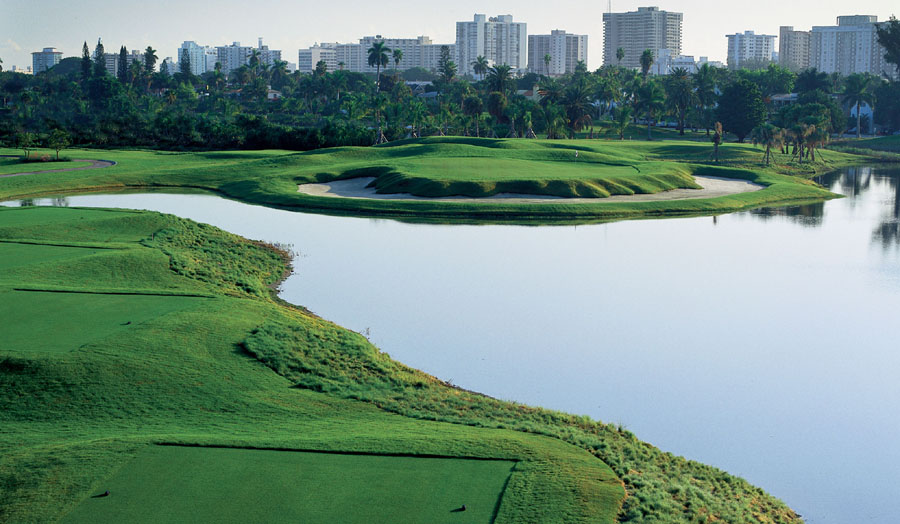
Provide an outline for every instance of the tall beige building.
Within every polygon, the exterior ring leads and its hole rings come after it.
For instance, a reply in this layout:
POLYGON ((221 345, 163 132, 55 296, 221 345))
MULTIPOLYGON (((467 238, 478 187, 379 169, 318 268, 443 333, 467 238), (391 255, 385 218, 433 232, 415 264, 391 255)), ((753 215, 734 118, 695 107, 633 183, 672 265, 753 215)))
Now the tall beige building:
POLYGON ((617 64, 616 54, 617 48, 624 48, 625 56, 621 63, 623 67, 639 68, 641 54, 648 48, 656 54, 659 49, 668 49, 673 56, 681 55, 683 13, 662 11, 657 7, 639 7, 638 11, 621 13, 603 13, 604 29, 604 49, 603 64, 617 64))
POLYGON ((795 31, 793 26, 781 26, 779 33, 779 61, 780 65, 792 71, 797 72, 807 69, 809 65, 810 31, 795 31))
POLYGON ((486 17, 482 14, 475 14, 472 21, 456 22, 456 62, 460 75, 474 74, 473 62, 480 56, 484 56, 492 66, 501 64, 510 66, 514 70, 524 70, 527 65, 527 25, 523 22, 514 22, 512 15, 500 15, 493 17, 486 17))
POLYGON ((558 76, 574 72, 579 61, 587 62, 587 35, 579 35, 567 33, 563 30, 553 30, 550 35, 528 35, 528 71, 536 74, 552 76, 558 76), (544 60, 547 55, 551 56, 549 64, 544 60))
POLYGON ((877 29, 880 25, 876 16, 870 15, 837 16, 837 26, 814 26, 811 31, 795 31, 792 26, 781 27, 780 55, 779 60, 782 65, 796 71, 811 68, 827 73, 838 73, 845 75, 856 73, 886 74, 894 79, 898 76, 895 68, 884 60, 885 49, 878 43, 877 29))

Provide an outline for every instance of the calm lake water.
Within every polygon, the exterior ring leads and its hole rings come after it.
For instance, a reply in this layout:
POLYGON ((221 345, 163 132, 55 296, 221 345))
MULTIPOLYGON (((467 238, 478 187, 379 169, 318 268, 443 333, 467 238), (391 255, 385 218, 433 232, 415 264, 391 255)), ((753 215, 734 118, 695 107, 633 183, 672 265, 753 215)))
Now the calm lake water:
POLYGON ((822 184, 848 197, 813 206, 761 210, 717 217, 634 221, 599 225, 552 227, 415 225, 387 220, 345 218, 290 212, 243 204, 208 195, 91 195, 36 203, 152 209, 207 222, 249 238, 291 244, 297 253, 294 274, 283 284, 283 297, 353 330, 369 332, 372 341, 400 361, 465 387, 497 397, 563 410, 621 424, 662 449, 723 468, 779 496, 812 523, 896 523, 900 512, 900 350, 900 171, 877 168, 855 168, 822 179, 822 184))

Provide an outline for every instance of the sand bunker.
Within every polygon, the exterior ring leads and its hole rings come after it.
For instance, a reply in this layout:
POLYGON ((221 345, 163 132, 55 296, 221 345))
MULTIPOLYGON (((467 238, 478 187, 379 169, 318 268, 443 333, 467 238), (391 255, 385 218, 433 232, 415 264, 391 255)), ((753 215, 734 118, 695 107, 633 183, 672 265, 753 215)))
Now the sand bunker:
POLYGON ((651 194, 615 195, 604 198, 570 198, 542 195, 503 193, 481 198, 458 196, 436 197, 422 197, 409 194, 378 194, 374 188, 367 187, 375 178, 367 177, 339 180, 327 183, 300 184, 297 192, 313 196, 358 199, 374 199, 408 201, 425 200, 455 202, 490 201, 499 201, 514 203, 582 203, 631 202, 710 198, 760 190, 766 186, 743 180, 708 176, 694 176, 695 180, 703 189, 677 189, 651 194))

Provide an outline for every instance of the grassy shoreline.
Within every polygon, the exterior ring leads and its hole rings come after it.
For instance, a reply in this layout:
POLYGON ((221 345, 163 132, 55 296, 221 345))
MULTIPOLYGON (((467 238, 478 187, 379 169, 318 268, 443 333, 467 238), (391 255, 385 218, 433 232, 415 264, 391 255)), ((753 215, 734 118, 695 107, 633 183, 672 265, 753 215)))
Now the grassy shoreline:
POLYGON ((0 180, 0 199, 22 199, 51 195, 145 189, 192 189, 211 191, 235 200, 285 209, 340 215, 395 218, 403 220, 449 222, 582 223, 649 217, 678 217, 728 213, 757 207, 805 203, 838 197, 805 179, 861 161, 858 156, 823 150, 817 163, 792 163, 776 153, 777 166, 761 167, 761 150, 745 144, 728 144, 720 147, 721 164, 711 163, 711 146, 697 142, 641 142, 510 140, 446 138, 429 138, 372 148, 339 148, 301 153, 270 151, 175 153, 140 151, 82 151, 79 155, 98 156, 119 162, 115 167, 71 173, 44 174, 0 180), (705 199, 631 202, 564 203, 506 203, 494 201, 462 202, 373 200, 309 196, 297 192, 297 184, 328 181, 376 174, 380 192, 409 192, 432 196, 455 194, 487 195, 507 191, 555 195, 652 193, 676 187, 692 187, 691 174, 743 179, 767 186, 760 191, 705 199), (579 152, 579 167, 574 169, 574 150, 579 152), (498 169, 480 170, 478 161, 498 169), (456 170, 456 160, 469 162, 456 170), (622 169, 634 171, 635 175, 624 175, 622 169))
MULTIPOLYGON (((29 311, 12 287, 81 286, 85 291, 157 288, 173 295, 189 292, 214 296, 201 302, 139 305, 146 319, 95 326, 85 317, 93 338, 73 346, 63 334, 50 351, 39 346, 50 342, 26 336, 52 319, 26 315, 18 345, 0 350, 0 384, 7 393, 0 401, 0 451, 0 518, 14 522, 44 522, 68 513, 91 494, 103 491, 106 480, 152 443, 205 445, 506 459, 519 460, 506 488, 494 522, 636 522, 658 520, 677 522, 742 521, 799 522, 787 506, 747 483, 720 470, 659 451, 620 427, 577 416, 501 401, 460 389, 390 359, 361 336, 275 299, 272 290, 287 269, 285 254, 210 227, 159 213, 88 209, 28 208, 0 210, 0 293, 6 306, 29 311), (31 244, 7 243, 28 238, 31 244), (107 335, 93 336, 101 326, 107 335)), ((90 309, 85 304, 70 309, 73 315, 90 309)), ((114 303, 115 312, 130 311, 114 303)), ((97 306, 109 308, 100 296, 97 306)))

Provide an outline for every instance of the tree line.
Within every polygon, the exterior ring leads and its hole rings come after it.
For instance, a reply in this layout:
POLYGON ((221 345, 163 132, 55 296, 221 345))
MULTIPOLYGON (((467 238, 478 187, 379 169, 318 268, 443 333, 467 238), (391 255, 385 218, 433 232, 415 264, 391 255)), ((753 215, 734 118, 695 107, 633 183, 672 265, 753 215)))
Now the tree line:
MULTIPOLYGON (((572 73, 557 77, 528 74, 517 77, 508 65, 492 65, 482 56, 471 63, 475 76, 461 77, 445 46, 436 71, 397 69, 403 53, 377 41, 368 51, 368 63, 376 69, 375 75, 345 71, 342 63, 332 72, 320 61, 311 73, 288 72, 286 62, 265 63, 255 50, 245 65, 226 73, 219 63, 209 72, 194 76, 186 53, 175 71, 156 71, 157 52, 149 46, 133 61, 124 46, 119 49, 117 76, 108 75, 104 45, 99 39, 92 54, 86 42, 80 58, 68 58, 45 73, 29 76, 0 71, 0 140, 11 146, 22 139, 47 146, 49 142, 99 147, 151 147, 174 149, 282 148, 302 150, 341 145, 366 145, 410 137, 437 135, 525 138, 590 138, 602 135, 624 138, 630 125, 645 125, 648 140, 659 122, 672 122, 681 135, 688 129, 703 130, 714 143, 731 136, 742 142, 748 138, 774 148, 788 144, 800 159, 811 158, 830 135, 868 127, 859 110, 864 103, 876 108, 874 123, 889 131, 900 130, 900 83, 870 74, 830 75, 812 69, 795 73, 772 63, 762 69, 732 71, 703 65, 693 73, 679 68, 662 77, 649 74, 655 57, 649 49, 643 53, 639 71, 610 64, 591 72, 580 62, 572 73), (795 93, 797 99, 780 101, 774 95, 795 93), (856 117, 848 120, 848 108, 855 107, 856 117), (428 80, 411 86, 404 80, 428 80)), ((900 22, 893 20, 878 33, 889 62, 900 70, 900 22)))

